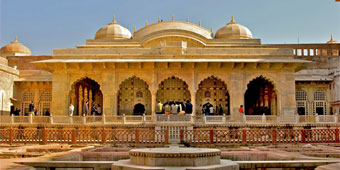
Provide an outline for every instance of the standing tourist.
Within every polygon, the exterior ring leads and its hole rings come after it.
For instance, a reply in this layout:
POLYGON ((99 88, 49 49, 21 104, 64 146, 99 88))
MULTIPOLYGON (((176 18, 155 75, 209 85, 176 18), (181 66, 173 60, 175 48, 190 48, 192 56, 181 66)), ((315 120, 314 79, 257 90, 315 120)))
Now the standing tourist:
POLYGON ((221 104, 219 105, 219 109, 218 113, 219 115, 223 115, 223 109, 221 104))
POLYGON ((96 109, 95 104, 92 104, 91 111, 91 115, 94 116, 96 115, 96 109))
POLYGON ((245 113, 244 112, 243 105, 240 105, 239 112, 241 114, 245 113))
POLYGON ((70 103, 69 108, 69 116, 73 116, 74 106, 72 103, 70 103))
POLYGON ((97 114, 100 115, 102 115, 102 110, 100 104, 98 104, 97 110, 97 114))
POLYGON ((34 105, 33 100, 30 105, 29 103, 29 114, 32 114, 33 116, 34 112, 34 105))
POLYGON ((192 113, 192 109, 193 105, 191 104, 189 100, 187 100, 185 107, 185 113, 187 114, 191 114, 192 113))
POLYGON ((88 101, 86 101, 83 106, 83 116, 87 116, 89 112, 89 110, 88 101))

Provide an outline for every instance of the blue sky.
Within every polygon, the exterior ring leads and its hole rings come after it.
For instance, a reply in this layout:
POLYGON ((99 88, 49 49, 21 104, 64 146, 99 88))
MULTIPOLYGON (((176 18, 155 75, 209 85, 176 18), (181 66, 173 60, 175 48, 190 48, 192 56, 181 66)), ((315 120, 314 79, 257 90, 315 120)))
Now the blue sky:
POLYGON ((274 43, 297 43, 298 36, 300 43, 324 43, 330 39, 330 34, 333 33, 335 39, 340 41, 340 2, 335 2, 335 0, 172 0, 170 1, 160 0, 51 0, 0 0, 0 47, 14 40, 14 36, 18 35, 18 40, 27 46, 31 49, 33 55, 48 55, 52 54, 54 48, 73 48, 77 45, 85 44, 85 39, 93 39, 97 30, 108 23, 112 21, 112 16, 115 14, 117 22, 127 28, 132 32, 135 24, 138 29, 142 28, 147 20, 149 24, 156 22, 159 15, 163 20, 171 20, 171 16, 175 16, 175 20, 180 20, 185 21, 185 17, 189 17, 189 21, 197 24, 200 19, 203 27, 208 29, 212 26, 215 33, 218 28, 223 26, 230 21, 230 16, 234 15, 236 21, 250 29, 254 38, 260 38, 263 44, 274 43))

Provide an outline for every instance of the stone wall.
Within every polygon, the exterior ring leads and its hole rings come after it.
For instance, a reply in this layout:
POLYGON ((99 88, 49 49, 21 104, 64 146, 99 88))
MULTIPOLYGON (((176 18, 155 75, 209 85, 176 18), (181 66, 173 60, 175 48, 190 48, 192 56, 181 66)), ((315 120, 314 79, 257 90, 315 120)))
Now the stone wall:
POLYGON ((0 114, 3 115, 9 115, 10 109, 10 108, 12 104, 11 98, 13 98, 13 92, 14 80, 18 78, 19 71, 13 68, 6 65, 0 64, 0 114))

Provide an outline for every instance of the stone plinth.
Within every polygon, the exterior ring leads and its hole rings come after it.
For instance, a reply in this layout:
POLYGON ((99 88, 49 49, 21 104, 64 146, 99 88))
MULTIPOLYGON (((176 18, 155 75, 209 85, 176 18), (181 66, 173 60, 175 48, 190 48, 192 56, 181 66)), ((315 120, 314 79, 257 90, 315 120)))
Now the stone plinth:
POLYGON ((187 148, 171 147, 169 148, 155 148, 137 149, 133 149, 129 151, 130 159, 131 163, 136 165, 157 166, 202 166, 220 164, 220 156, 221 152, 217 149, 195 148, 187 148))
POLYGON ((155 148, 135 149, 129 150, 130 160, 122 160, 115 162, 112 166, 111 170, 138 170, 147 169, 168 170, 172 169, 181 170, 193 170, 197 169, 204 170, 238 170, 239 168, 238 164, 232 161, 226 160, 220 160, 220 156, 221 152, 217 149, 199 148, 189 148, 172 147, 168 148, 155 148))

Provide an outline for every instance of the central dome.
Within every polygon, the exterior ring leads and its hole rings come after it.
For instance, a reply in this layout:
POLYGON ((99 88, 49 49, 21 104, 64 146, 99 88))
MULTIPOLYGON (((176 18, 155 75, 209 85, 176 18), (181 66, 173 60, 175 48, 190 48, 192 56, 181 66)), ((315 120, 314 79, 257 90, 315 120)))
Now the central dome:
POLYGON ((126 28, 122 26, 116 22, 115 17, 113 17, 113 22, 101 28, 96 32, 95 39, 130 39, 131 37, 131 32, 126 28))
POLYGON ((252 39, 252 34, 249 29, 245 27, 234 21, 234 17, 232 16, 231 22, 230 22, 223 27, 219 29, 216 33, 215 38, 219 38, 234 39, 252 39))
POLYGON ((157 23, 149 25, 135 32, 133 38, 137 40, 144 41, 148 41, 151 39, 159 37, 170 36, 177 36, 193 38, 199 40, 208 39, 212 39, 212 33, 208 30, 198 25, 193 24, 188 22, 178 21, 173 21, 160 21, 157 23))

